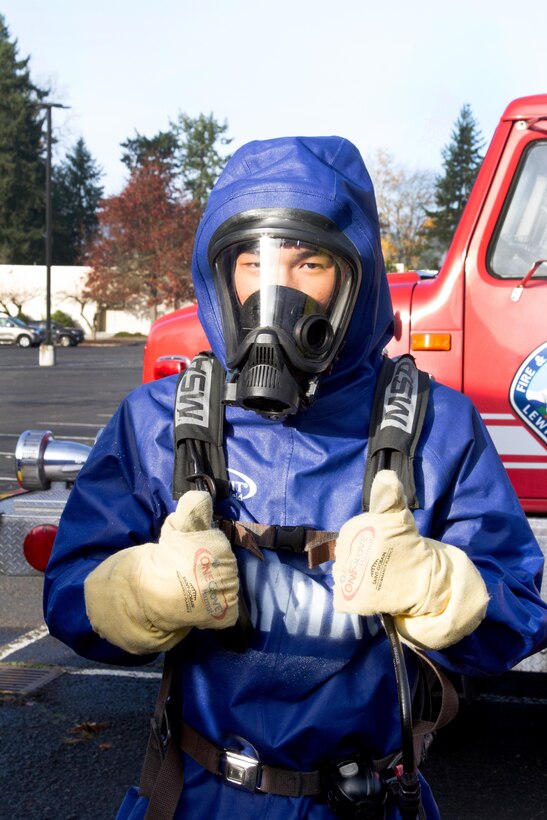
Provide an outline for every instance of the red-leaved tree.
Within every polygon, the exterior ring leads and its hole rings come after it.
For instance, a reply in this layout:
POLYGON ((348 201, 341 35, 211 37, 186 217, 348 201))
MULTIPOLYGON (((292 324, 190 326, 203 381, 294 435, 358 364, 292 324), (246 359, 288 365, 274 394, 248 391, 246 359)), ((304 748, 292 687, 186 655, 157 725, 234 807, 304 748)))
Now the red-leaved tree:
POLYGON ((191 260, 194 237, 202 211, 200 204, 184 199, 174 185, 172 172, 161 162, 151 161, 133 169, 129 181, 120 195, 103 200, 100 207, 98 235, 89 253, 90 272, 86 284, 86 296, 109 308, 137 309, 161 306, 174 309, 193 297, 191 277, 191 260))

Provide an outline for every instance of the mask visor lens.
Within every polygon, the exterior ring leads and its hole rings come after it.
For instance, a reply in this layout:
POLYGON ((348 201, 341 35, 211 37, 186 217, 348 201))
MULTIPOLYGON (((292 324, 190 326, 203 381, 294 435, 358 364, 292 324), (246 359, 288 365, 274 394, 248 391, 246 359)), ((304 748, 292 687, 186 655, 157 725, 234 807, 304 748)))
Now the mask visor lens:
POLYGON ((233 360, 248 334, 257 329, 274 329, 295 344, 295 357, 319 361, 327 358, 337 332, 344 320, 355 277, 352 267, 345 259, 323 247, 304 242, 265 235, 248 242, 242 242, 226 247, 215 260, 214 272, 223 312, 228 361, 233 360))

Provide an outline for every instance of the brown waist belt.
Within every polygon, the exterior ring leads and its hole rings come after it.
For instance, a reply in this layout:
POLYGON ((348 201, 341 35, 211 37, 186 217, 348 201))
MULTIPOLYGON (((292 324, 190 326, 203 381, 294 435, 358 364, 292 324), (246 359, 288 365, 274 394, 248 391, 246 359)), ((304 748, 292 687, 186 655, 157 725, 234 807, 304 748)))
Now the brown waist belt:
MULTIPOLYGON (((248 790, 289 797, 313 796, 322 793, 320 770, 304 772, 267 765, 245 754, 218 747, 186 723, 182 723, 180 745, 182 750, 201 766, 211 773, 222 778, 225 782, 248 790)), ((395 753, 381 759, 372 761, 373 770, 380 772, 388 767, 396 764, 400 758, 400 753, 395 753)))
POLYGON ((299 526, 292 527, 288 526, 267 525, 251 522, 242 522, 221 518, 217 519, 218 525, 226 535, 232 545, 243 547, 262 559, 262 549, 286 550, 307 555, 309 568, 312 568, 326 561, 334 560, 336 539, 339 533, 333 532, 319 531, 299 526))
POLYGON ((293 770, 273 767, 262 763, 246 755, 217 747, 187 724, 183 723, 180 741, 181 749, 204 768, 213 774, 222 777, 225 782, 249 790, 290 797, 317 795, 321 792, 321 779, 319 771, 301 772, 293 770))

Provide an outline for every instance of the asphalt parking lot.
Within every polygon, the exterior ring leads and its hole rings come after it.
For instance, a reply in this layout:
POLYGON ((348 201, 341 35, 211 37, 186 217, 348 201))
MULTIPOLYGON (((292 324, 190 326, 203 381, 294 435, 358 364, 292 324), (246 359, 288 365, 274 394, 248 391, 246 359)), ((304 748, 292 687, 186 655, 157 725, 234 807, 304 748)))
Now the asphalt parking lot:
MULTIPOLYGON (((0 814, 14 820, 40 820, 45 817, 78 820, 113 817, 127 787, 138 780, 148 729, 148 718, 156 696, 161 665, 154 666, 133 676, 126 670, 103 669, 78 656, 48 634, 41 614, 42 576, 0 576, 0 668, 60 670, 63 674, 28 695, 0 694, 0 786, 3 809, 0 814)), ((40 367, 37 350, 0 346, 0 495, 16 489, 14 449, 19 436, 25 429, 49 429, 56 439, 72 440, 92 445, 98 430, 105 425, 124 396, 141 382, 143 351, 142 343, 55 348, 56 366, 40 367)))
POLYGON ((51 367, 40 366, 38 348, 23 349, 9 346, 0 346, 0 494, 16 488, 14 451, 18 437, 24 430, 33 428, 50 430, 56 438, 74 440, 91 445, 99 429, 105 425, 123 397, 141 382, 144 343, 88 345, 55 349, 56 364, 51 367))
MULTIPOLYGON (((108 820, 113 817, 127 787, 139 779, 150 715, 159 683, 160 662, 141 670, 113 669, 86 661, 46 634, 41 609, 41 576, 0 577, 0 664, 39 669, 58 668, 62 674, 28 696, 0 695, 0 786, 3 808, 0 815, 13 820, 108 820)), ((423 768, 440 805, 443 820, 547 820, 547 690, 543 676, 515 673, 497 680, 476 683, 477 701, 462 704, 457 719, 439 734, 423 768)), ((111 347, 81 347, 56 350, 57 364, 52 369, 38 366, 38 350, 0 349, 0 493, 15 485, 13 452, 18 435, 26 428, 50 429, 56 437, 92 443, 98 429, 107 422, 123 396, 141 382, 143 344, 111 347)))

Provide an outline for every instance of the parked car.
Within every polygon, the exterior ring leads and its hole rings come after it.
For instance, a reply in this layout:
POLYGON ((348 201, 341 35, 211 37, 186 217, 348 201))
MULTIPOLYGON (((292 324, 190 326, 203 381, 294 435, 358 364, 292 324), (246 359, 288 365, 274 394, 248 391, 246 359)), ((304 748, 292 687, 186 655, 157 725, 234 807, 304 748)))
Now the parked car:
POLYGON ((43 340, 44 336, 43 331, 39 328, 29 326, 19 318, 6 315, 0 315, 0 343, 7 344, 15 344, 21 347, 31 347, 38 346, 43 340))
MULTIPOLYGON (((79 327, 71 327, 65 326, 55 320, 51 320, 51 330, 53 343, 64 347, 75 346, 82 342, 85 338, 83 330, 79 327)), ((44 337, 46 333, 46 320, 28 322, 30 326, 41 331, 44 337)))

